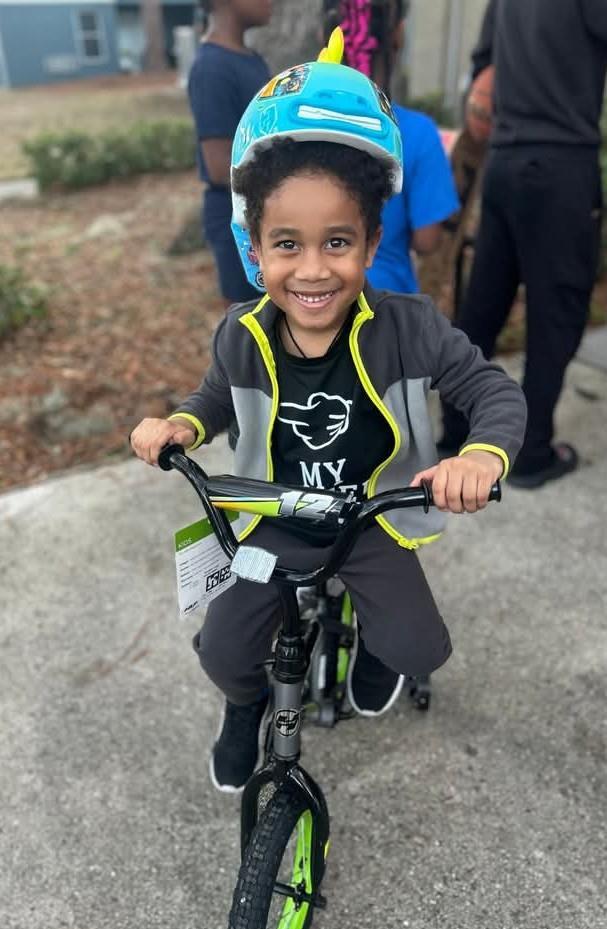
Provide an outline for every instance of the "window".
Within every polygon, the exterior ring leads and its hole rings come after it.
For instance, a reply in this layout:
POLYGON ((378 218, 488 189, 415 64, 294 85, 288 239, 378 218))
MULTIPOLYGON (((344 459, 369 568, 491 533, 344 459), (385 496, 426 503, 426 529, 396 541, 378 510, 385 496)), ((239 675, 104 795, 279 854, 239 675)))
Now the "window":
POLYGON ((80 59, 85 64, 97 64, 106 58, 106 49, 104 25, 97 12, 90 10, 80 10, 75 13, 75 36, 80 59))

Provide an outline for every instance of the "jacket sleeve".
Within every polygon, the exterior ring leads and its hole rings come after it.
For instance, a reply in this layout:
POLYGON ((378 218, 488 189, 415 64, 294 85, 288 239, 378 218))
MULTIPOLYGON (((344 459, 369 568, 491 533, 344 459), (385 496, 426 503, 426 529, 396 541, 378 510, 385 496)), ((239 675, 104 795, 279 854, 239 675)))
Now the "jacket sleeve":
POLYGON ((214 335, 212 345, 212 363, 200 386, 183 401, 171 416, 184 415, 197 427, 198 437, 194 448, 203 442, 210 443, 215 436, 228 428, 235 415, 229 379, 222 360, 226 334, 227 318, 223 318, 214 335))
POLYGON ((472 70, 472 81, 487 67, 493 63, 493 40, 496 15, 496 0, 489 0, 482 23, 478 41, 471 54, 472 70))
POLYGON ((525 398, 519 385, 496 364, 486 361, 480 349, 472 344, 464 333, 453 326, 430 302, 427 322, 432 358, 432 387, 438 390, 443 400, 453 405, 465 415, 469 422, 469 433, 463 448, 478 447, 497 452, 504 461, 506 474, 516 458, 524 438, 527 413, 525 398))

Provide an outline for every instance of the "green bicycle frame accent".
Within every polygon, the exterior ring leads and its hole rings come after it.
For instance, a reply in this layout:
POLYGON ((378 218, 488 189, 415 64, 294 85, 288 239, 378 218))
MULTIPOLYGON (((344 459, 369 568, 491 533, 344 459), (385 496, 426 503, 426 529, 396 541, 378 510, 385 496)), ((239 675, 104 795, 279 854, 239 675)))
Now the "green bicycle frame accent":
MULTIPOLYGON (((345 681, 347 676, 350 654, 348 647, 339 647, 337 665, 337 683, 342 685, 345 681)), ((353 609, 351 600, 347 590, 344 595, 342 607, 341 622, 346 626, 352 626, 353 622, 353 609)))

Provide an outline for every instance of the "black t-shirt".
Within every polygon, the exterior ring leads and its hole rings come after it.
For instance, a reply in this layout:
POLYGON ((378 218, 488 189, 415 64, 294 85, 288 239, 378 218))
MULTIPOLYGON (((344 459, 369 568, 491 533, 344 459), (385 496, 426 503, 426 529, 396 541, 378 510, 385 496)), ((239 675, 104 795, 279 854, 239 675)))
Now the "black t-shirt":
MULTIPOLYGON (((208 139, 233 138, 241 117, 253 96, 270 80, 270 74, 267 65, 261 56, 252 51, 237 51, 225 48, 212 42, 204 42, 199 45, 189 76, 188 85, 189 100, 196 127, 198 142, 208 139)), ((211 188, 223 191, 227 201, 229 197, 229 186, 222 187, 211 184, 199 144, 196 145, 199 174, 202 181, 209 183, 211 188)))
MULTIPOLYGON (((350 320, 326 355, 319 358, 304 358, 289 354, 283 346, 276 326, 274 342, 279 390, 279 406, 272 439, 272 452, 275 480, 280 483, 355 494, 360 497, 366 495, 366 485, 376 467, 390 455, 394 447, 394 438, 391 428, 365 391, 358 377, 349 348, 348 340, 351 324, 350 320)), ((328 545, 336 535, 334 529, 300 519, 284 519, 276 522, 307 540, 328 545)))
POLYGON ((489 0, 478 43, 472 55, 474 76, 492 62, 496 67, 495 92, 496 117, 491 143, 495 146, 542 144, 599 146, 600 140, 599 123, 607 69, 607 0, 489 0))

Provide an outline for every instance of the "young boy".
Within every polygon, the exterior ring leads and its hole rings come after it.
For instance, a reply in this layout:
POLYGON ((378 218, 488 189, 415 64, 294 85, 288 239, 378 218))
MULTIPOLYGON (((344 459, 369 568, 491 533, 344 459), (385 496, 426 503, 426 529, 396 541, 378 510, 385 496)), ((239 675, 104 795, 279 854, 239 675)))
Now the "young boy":
MULTIPOLYGON (((135 454, 154 465, 163 446, 173 441, 194 448, 227 428, 235 414, 240 428, 233 470, 239 475, 369 495, 387 489, 431 479, 437 508, 426 514, 405 510, 388 513, 362 533, 340 572, 356 610, 360 633, 348 691, 354 707, 367 716, 380 713, 392 704, 405 676, 427 674, 446 662, 452 646, 414 550, 439 535, 445 518, 441 511, 474 512, 486 505, 491 485, 506 473, 520 446, 526 412, 520 389, 435 310, 428 298, 377 292, 364 282, 380 241, 382 204, 401 182, 401 139, 386 97, 363 75, 325 58, 276 77, 252 102, 241 121, 233 149, 234 221, 245 224, 251 245, 244 254, 250 275, 262 274, 267 293, 259 302, 233 308, 216 330, 211 368, 200 386, 168 420, 146 419, 131 434, 135 454), (458 456, 437 464, 425 393, 433 386, 470 415, 470 436, 458 456)), ((276 626, 277 593, 274 587, 240 580, 210 605, 203 628, 193 641, 202 667, 227 697, 223 727, 211 757, 212 782, 222 790, 240 790, 256 766, 258 731, 268 698, 264 661, 268 659, 276 626)), ((302 535, 296 527, 242 515, 236 525, 240 536, 306 568, 320 562, 331 537, 319 531, 302 535)))
MULTIPOLYGON (((426 114, 391 103, 403 141, 403 189, 386 203, 382 215, 382 238, 367 279, 374 287, 406 293, 418 293, 419 287, 411 252, 420 256, 432 254, 439 246, 441 239, 441 224, 460 208, 451 168, 435 123, 426 114)), ((367 75, 389 95, 394 68, 403 47, 405 20, 409 4, 407 0, 323 0, 325 36, 339 24, 345 33, 345 63, 367 75)))
POLYGON ((201 180, 206 183, 202 213, 203 231, 215 257, 220 289, 227 309, 233 302, 243 302, 254 298, 256 292, 246 280, 231 234, 230 158, 232 141, 239 121, 250 100, 269 79, 270 75, 265 60, 244 45, 244 34, 247 29, 268 24, 273 0, 203 0, 203 9, 209 15, 208 28, 199 47, 189 76, 188 87, 190 106, 194 117, 198 141, 198 167, 201 180))

